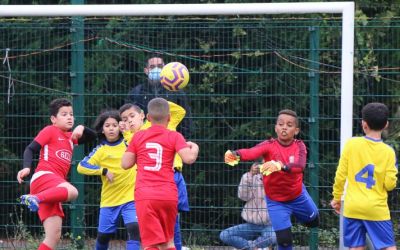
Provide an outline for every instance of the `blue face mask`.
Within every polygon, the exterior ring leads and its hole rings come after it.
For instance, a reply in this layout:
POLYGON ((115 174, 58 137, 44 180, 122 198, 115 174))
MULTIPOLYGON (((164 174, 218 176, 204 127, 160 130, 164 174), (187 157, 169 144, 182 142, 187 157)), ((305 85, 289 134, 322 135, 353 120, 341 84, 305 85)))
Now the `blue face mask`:
POLYGON ((154 81, 158 81, 160 80, 160 76, 161 68, 156 67, 152 69, 149 72, 148 76, 149 80, 154 81))

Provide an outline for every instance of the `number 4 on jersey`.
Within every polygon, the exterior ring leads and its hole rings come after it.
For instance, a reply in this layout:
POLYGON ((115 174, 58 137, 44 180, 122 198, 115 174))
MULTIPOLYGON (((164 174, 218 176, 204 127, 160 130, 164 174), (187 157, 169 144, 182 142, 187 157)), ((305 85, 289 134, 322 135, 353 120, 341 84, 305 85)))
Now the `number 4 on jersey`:
POLYGON ((365 183, 367 188, 370 189, 374 186, 376 182, 373 178, 374 172, 374 165, 370 164, 368 164, 368 165, 361 169, 355 176, 355 180, 358 182, 360 182, 365 183), (363 176, 366 174, 366 177, 363 176))

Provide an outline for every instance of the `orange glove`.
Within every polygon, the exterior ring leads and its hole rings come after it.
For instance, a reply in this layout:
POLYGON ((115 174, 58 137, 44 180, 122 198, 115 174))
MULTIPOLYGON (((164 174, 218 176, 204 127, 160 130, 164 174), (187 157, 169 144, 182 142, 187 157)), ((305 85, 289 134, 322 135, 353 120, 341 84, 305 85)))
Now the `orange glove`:
POLYGON ((283 170, 282 169, 282 163, 278 161, 271 160, 271 161, 266 162, 261 165, 260 167, 260 171, 263 175, 267 176, 273 173, 274 172, 283 170))
POLYGON ((234 151, 228 150, 225 153, 224 158, 224 162, 229 165, 232 166, 234 166, 238 164, 240 160, 240 156, 234 151))

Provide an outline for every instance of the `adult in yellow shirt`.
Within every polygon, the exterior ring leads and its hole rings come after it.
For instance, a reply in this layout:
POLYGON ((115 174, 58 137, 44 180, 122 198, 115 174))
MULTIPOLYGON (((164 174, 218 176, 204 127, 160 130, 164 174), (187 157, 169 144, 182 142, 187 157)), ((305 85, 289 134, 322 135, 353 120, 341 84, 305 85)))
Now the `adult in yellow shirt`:
POLYGON ((362 126, 365 136, 352 138, 345 144, 336 173, 333 189, 333 199, 330 205, 335 209, 336 213, 340 213, 342 195, 344 195, 344 205, 343 212, 344 220, 343 224, 344 236, 344 245, 352 250, 359 250, 364 249, 366 242, 366 234, 368 233, 373 244, 376 249, 384 249, 391 250, 396 249, 394 237, 393 225, 390 219, 390 214, 387 202, 388 192, 395 188, 397 180, 397 164, 395 152, 391 147, 382 141, 382 132, 388 125, 388 121, 389 111, 386 105, 379 103, 370 103, 362 108, 362 126), (345 193, 344 190, 346 179, 348 184, 345 193))

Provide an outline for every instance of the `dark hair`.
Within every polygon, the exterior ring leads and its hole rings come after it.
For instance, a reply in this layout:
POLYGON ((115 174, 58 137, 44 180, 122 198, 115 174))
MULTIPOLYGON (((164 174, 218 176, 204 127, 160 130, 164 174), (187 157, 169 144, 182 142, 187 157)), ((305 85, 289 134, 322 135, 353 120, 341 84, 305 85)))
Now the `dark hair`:
MULTIPOLYGON (((121 120, 119 113, 117 110, 106 110, 102 112, 101 112, 99 116, 97 117, 95 122, 94 123, 94 127, 99 139, 101 140, 105 140, 106 138, 104 134, 103 133, 103 126, 105 122, 108 118, 113 118, 119 123, 121 120)), ((122 136, 122 132, 120 131, 119 135, 120 137, 122 136)))
POLYGON ((72 107, 72 104, 70 100, 63 98, 57 98, 59 99, 54 99, 49 105, 49 112, 51 116, 57 116, 57 112, 58 113, 60 108, 65 107, 72 107))
POLYGON ((148 115, 151 116, 153 122, 157 123, 165 121, 169 114, 169 105, 167 101, 163 98, 153 98, 148 104, 148 115))
POLYGON ((295 111, 288 109, 284 109, 280 111, 279 110, 278 116, 284 114, 284 115, 288 115, 294 117, 295 119, 296 127, 300 126, 299 125, 297 113, 295 111))
POLYGON ((133 108, 139 113, 143 112, 143 110, 137 105, 130 103, 126 103, 128 104, 125 104, 119 108, 119 114, 121 114, 127 110, 131 108, 133 108))
POLYGON ((361 112, 362 114, 362 120, 364 120, 367 124, 370 129, 378 131, 384 129, 388 121, 389 112, 388 108, 385 104, 376 102, 372 103, 370 103, 364 106, 361 112))
POLYGON ((150 60, 154 58, 160 58, 162 60, 163 64, 165 64, 164 60, 161 56, 161 55, 158 54, 155 54, 151 55, 151 56, 147 58, 145 65, 145 67, 148 67, 149 65, 149 60, 150 60))

